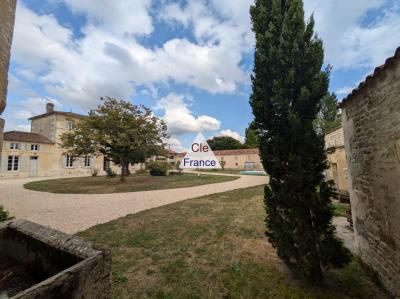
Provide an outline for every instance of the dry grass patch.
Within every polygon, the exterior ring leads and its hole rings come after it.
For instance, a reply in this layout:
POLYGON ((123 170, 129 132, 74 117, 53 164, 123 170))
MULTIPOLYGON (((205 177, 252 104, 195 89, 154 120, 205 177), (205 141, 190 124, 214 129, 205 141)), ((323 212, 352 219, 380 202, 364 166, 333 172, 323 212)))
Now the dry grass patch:
POLYGON ((299 280, 293 278, 264 236, 264 223, 265 213, 263 205, 263 187, 259 186, 206 196, 134 214, 105 224, 99 225, 79 234, 81 237, 110 246, 113 254, 113 290, 114 298, 256 298, 386 298, 384 293, 376 286, 355 260, 345 269, 326 271, 326 286, 322 288, 315 288, 299 280))

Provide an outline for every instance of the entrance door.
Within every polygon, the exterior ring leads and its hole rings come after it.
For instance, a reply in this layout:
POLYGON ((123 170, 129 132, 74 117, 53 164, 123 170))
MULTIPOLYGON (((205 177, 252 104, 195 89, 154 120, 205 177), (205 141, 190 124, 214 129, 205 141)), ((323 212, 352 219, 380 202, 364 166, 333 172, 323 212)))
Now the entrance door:
POLYGON ((28 173, 29 177, 36 177, 38 174, 38 157, 35 157, 31 156, 29 160, 29 166, 28 173))

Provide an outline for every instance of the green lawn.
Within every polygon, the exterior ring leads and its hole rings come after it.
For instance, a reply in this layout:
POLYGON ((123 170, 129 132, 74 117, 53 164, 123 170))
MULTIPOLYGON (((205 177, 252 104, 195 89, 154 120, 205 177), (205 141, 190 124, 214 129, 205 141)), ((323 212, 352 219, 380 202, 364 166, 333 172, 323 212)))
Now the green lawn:
POLYGON ((231 174, 240 174, 240 171, 242 170, 232 169, 224 169, 226 170, 218 169, 201 169, 200 172, 212 173, 216 173, 231 174))
POLYGON ((347 209, 349 206, 349 204, 337 202, 335 202, 333 203, 334 211, 334 215, 338 217, 347 217, 347 209))
POLYGON ((259 186, 212 195, 173 204, 127 216, 108 223, 96 226, 78 234, 85 238, 108 246, 112 249, 113 293, 115 298, 251 298, 386 298, 382 291, 376 287, 369 276, 355 260, 348 267, 338 270, 330 270, 326 272, 326 287, 316 288, 293 278, 264 236, 264 226, 263 187, 259 186))
POLYGON ((246 170, 230 169, 224 169, 226 170, 218 169, 203 169, 199 171, 201 172, 216 173, 231 174, 235 174, 239 175, 241 171, 245 171, 246 170))
POLYGON ((120 183, 119 177, 113 178, 103 177, 86 177, 66 178, 31 182, 24 185, 25 188, 32 190, 54 193, 77 194, 100 194, 109 193, 130 192, 165 189, 188 187, 229 181, 237 179, 239 177, 208 175, 201 175, 186 173, 182 175, 168 176, 151 176, 146 173, 130 175, 125 184, 120 183))

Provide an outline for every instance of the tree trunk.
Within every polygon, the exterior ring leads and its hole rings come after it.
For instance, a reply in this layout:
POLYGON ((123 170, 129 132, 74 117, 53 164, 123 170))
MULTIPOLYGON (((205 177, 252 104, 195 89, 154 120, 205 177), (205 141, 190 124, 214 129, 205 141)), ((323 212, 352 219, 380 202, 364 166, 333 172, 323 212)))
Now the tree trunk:
POLYGON ((120 182, 122 183, 126 183, 126 166, 125 157, 121 157, 120 160, 121 165, 121 169, 120 182))

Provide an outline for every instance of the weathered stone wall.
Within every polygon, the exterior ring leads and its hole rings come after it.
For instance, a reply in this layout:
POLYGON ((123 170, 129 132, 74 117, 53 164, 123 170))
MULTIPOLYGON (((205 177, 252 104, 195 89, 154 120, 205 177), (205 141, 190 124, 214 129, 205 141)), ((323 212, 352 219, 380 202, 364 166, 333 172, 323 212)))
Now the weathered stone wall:
POLYGON ((11 258, 28 269, 41 281, 25 290, 21 291, 11 298, 15 299, 35 299, 52 298, 69 299, 86 298, 107 299, 111 298, 111 254, 109 250, 97 247, 81 238, 50 229, 26 220, 19 219, 0 223, 0 255, 11 258))
MULTIPOLYGON (((9 66, 11 45, 13 33, 15 14, 16 4, 16 0, 1 0, 0 3, 0 116, 5 109, 6 103, 8 80, 8 72, 9 66)), ((0 118, 0 153, 2 150, 2 145, 4 125, 4 120, 0 118)))
POLYGON ((14 24, 16 3, 16 0, 2 0, 0 3, 0 115, 4 110, 6 102, 8 79, 8 72, 10 57, 10 52, 12 40, 14 24))
POLYGON ((400 296, 400 63, 399 59, 391 65, 386 67, 385 71, 380 74, 345 103, 342 116, 349 174, 351 203, 354 224, 356 249, 362 260, 376 270, 385 286, 396 296, 400 296))

